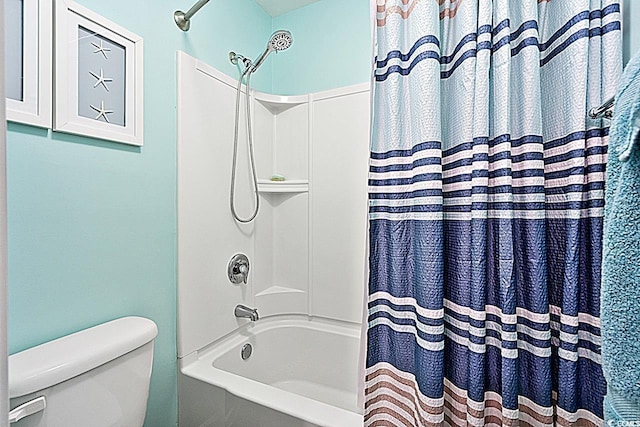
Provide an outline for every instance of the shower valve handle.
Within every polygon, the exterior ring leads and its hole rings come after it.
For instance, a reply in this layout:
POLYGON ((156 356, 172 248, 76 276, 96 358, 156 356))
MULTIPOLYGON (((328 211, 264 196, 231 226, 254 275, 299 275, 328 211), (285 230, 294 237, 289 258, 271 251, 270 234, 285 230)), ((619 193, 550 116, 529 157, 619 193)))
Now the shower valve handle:
POLYGON ((248 283, 247 282, 248 272, 248 267, 245 263, 241 263, 235 266, 234 267, 234 274, 242 276, 244 284, 248 283))
POLYGON ((227 271, 229 279, 233 284, 237 284, 241 283, 247 284, 250 266, 248 258, 246 255, 240 253, 234 255, 229 262, 227 271))

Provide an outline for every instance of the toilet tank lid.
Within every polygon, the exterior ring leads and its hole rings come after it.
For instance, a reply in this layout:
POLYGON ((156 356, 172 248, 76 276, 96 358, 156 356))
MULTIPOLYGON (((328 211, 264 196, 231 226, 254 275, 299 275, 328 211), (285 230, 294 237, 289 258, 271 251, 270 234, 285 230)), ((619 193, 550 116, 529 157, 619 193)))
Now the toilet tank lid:
POLYGON ((155 322, 141 317, 124 317, 71 334, 9 356, 9 390, 10 398, 22 396, 47 388, 89 371, 136 349, 151 341, 156 337, 158 330, 155 322))

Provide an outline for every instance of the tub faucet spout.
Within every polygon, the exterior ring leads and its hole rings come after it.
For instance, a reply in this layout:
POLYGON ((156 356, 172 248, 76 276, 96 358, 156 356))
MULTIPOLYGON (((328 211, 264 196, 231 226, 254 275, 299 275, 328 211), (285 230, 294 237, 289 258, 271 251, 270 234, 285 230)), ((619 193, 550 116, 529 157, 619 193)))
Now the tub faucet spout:
POLYGON ((253 321, 258 321, 259 317, 257 309, 248 307, 240 304, 235 307, 234 313, 236 318, 247 318, 253 321))

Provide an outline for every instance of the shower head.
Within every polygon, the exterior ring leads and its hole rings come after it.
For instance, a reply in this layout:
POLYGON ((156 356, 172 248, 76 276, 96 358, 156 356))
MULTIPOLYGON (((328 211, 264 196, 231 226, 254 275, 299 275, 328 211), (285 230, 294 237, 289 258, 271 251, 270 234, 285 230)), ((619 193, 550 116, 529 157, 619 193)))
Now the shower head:
POLYGON ((256 71, 272 51, 276 51, 277 52, 285 50, 291 46, 293 42, 292 34, 287 30, 278 30, 272 34, 265 50, 257 60, 254 63, 250 71, 252 73, 256 71))
POLYGON ((286 49, 290 47, 293 41, 291 33, 287 30, 278 30, 272 34, 268 43, 268 49, 277 51, 281 51, 286 49))

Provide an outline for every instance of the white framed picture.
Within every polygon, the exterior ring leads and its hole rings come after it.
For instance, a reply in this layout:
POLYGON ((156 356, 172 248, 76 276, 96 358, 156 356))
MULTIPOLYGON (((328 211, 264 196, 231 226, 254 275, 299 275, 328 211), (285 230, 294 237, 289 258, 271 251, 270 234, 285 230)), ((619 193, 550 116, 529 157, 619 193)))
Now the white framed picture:
POLYGON ((7 120, 48 128, 52 127, 52 0, 4 0, 5 24, 3 29, 5 33, 5 80, 7 120))
POLYGON ((143 39, 127 30, 89 10, 69 0, 57 0, 55 10, 55 102, 54 131, 77 134, 139 146, 143 146, 143 39))

